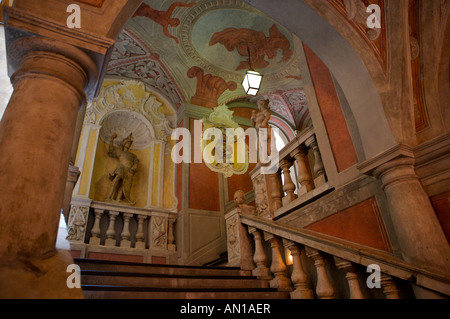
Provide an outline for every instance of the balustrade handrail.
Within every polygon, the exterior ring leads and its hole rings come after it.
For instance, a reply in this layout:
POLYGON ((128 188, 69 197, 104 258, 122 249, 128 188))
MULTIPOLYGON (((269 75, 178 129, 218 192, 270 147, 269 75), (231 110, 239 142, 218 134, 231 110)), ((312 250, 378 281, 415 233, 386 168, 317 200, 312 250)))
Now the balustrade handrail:
MULTIPOLYGON (((278 153, 278 158, 281 162, 282 159, 289 158, 291 157, 291 153, 298 147, 303 144, 309 139, 313 137, 315 135, 314 128, 311 126, 303 130, 284 146, 278 153)), ((260 164, 251 172, 250 171, 250 175, 253 175, 258 169, 259 171, 260 164)), ((275 166, 280 164, 274 162, 269 164, 270 165, 266 167, 269 168, 275 166)))
POLYGON ((169 216, 172 215, 178 215, 174 212, 158 208, 140 208, 131 206, 119 205, 114 203, 100 202, 96 201, 92 201, 89 207, 96 209, 100 209, 108 211, 116 211, 122 213, 131 213, 137 215, 154 216, 152 215, 159 214, 159 215, 164 214, 169 216))
POLYGON ((303 144, 310 138, 315 135, 314 129, 311 125, 310 127, 308 127, 303 130, 284 146, 279 152, 279 158, 282 159, 288 157, 295 149, 297 147, 302 144, 303 144))
POLYGON ((391 254, 364 246, 338 239, 337 238, 305 229, 300 229, 264 218, 245 214, 239 214, 241 223, 245 225, 250 226, 277 236, 312 248, 366 267, 372 264, 376 264, 380 266, 382 272, 400 279, 416 283, 416 284, 445 294, 450 296, 450 277, 449 275, 425 268, 418 268, 391 254))

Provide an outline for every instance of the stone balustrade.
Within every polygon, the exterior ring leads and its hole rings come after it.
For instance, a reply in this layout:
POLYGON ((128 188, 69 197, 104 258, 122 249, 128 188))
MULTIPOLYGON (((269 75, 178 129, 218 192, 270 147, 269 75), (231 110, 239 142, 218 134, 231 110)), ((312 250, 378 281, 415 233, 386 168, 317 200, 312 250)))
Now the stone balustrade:
POLYGON ((344 298, 355 299, 376 298, 399 299, 399 289, 396 285, 403 281, 412 282, 425 288, 446 295, 450 294, 450 278, 444 274, 432 273, 424 269, 418 269, 393 255, 366 247, 355 245, 354 247, 335 241, 324 235, 305 229, 299 229, 271 221, 266 218, 245 214, 237 214, 240 223, 233 226, 237 228, 247 227, 248 232, 234 232, 240 236, 237 241, 254 241, 254 245, 245 245, 236 253, 241 254, 240 260, 247 266, 242 269, 248 269, 248 256, 253 256, 253 264, 252 275, 262 279, 270 280, 270 287, 290 291, 291 299, 321 299, 344 298), (380 271, 376 274, 370 271, 373 265, 378 265, 380 271))
POLYGON ((272 218, 283 214, 290 209, 330 190, 320 152, 315 136, 313 127, 309 127, 300 133, 282 149, 279 153, 278 163, 271 163, 263 170, 277 173, 269 174, 264 174, 260 164, 250 173, 253 183, 255 191, 255 200, 257 215, 272 218), (278 169, 271 169, 275 164, 278 169))
POLYGON ((155 209, 147 209, 102 202, 78 199, 73 199, 68 224, 68 239, 71 244, 72 250, 80 250, 86 255, 91 251, 106 253, 133 255, 145 255, 152 251, 152 255, 162 256, 167 259, 167 255, 176 255, 176 249, 174 231, 174 225, 176 218, 176 213, 155 209))

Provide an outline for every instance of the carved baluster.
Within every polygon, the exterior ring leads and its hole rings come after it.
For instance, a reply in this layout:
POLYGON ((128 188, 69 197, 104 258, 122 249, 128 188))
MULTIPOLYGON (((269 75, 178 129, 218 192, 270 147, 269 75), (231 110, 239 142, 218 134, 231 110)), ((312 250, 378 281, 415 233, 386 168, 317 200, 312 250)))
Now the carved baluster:
POLYGON ((171 215, 168 220, 168 250, 171 251, 176 251, 176 246, 174 243, 175 238, 174 235, 174 224, 176 221, 176 216, 171 215))
POLYGON ((249 226, 248 229, 249 233, 253 235, 255 243, 255 248, 253 261, 255 262, 256 268, 252 271, 252 275, 257 277, 261 279, 273 279, 269 268, 266 266, 268 259, 265 253, 264 248, 262 243, 262 239, 261 232, 257 229, 253 227, 249 226))
POLYGON ((288 204, 297 198, 297 195, 294 193, 295 189, 295 185, 292 180, 291 177, 290 172, 290 168, 292 165, 291 161, 286 160, 282 160, 281 162, 280 160, 280 166, 283 172, 284 180, 284 185, 283 189, 286 194, 287 195, 283 197, 282 202, 283 206, 287 205, 288 204))
POLYGON ((276 172, 278 173, 272 174, 270 175, 271 187, 271 195, 273 206, 273 211, 275 211, 282 207, 282 201, 283 193, 282 189, 280 172, 276 172))
POLYGON ((314 299, 314 295, 313 290, 309 288, 308 279, 306 272, 304 271, 301 259, 301 253, 304 247, 288 240, 283 239, 283 243, 285 247, 289 249, 291 253, 293 264, 293 268, 291 276, 291 280, 295 288, 295 290, 290 293, 291 299, 314 299))
POLYGON ((137 215, 138 221, 138 226, 136 234, 136 239, 135 248, 138 249, 146 249, 144 240, 145 239, 144 228, 144 222, 147 217, 148 216, 142 215, 137 215))
POLYGON ((282 256, 280 250, 280 238, 270 233, 264 232, 264 239, 270 242, 272 250, 272 261, 271 265, 270 270, 273 273, 274 277, 270 282, 270 288, 276 288, 286 290, 291 290, 292 284, 289 278, 286 277, 286 267, 283 261, 282 256))
POLYGON ((381 285, 383 289, 383 291, 386 297, 386 299, 399 299, 398 290, 396 286, 395 282, 392 278, 392 277, 386 274, 382 273, 381 276, 381 285))
POLYGON ((309 247, 305 247, 305 249, 307 256, 314 259, 314 264, 316 268, 317 276, 316 294, 319 299, 334 299, 334 289, 328 277, 325 266, 325 263, 322 256, 320 252, 315 249, 309 247))
POLYGON ((94 224, 91 231, 92 236, 91 236, 89 240, 89 244, 94 245, 100 245, 100 233, 101 235, 100 223, 101 217, 104 212, 104 210, 100 209, 96 209, 94 210, 95 214, 95 219, 94 224))
POLYGON ((109 215, 110 219, 108 228, 106 233, 106 237, 105 246, 114 246, 116 245, 116 241, 115 237, 116 235, 115 228, 115 224, 116 218, 119 214, 119 212, 111 211, 110 210, 109 215))
POLYGON ((120 247, 125 247, 129 248, 131 247, 131 243, 130 239, 131 235, 129 229, 130 220, 133 216, 133 214, 131 213, 124 213, 123 216, 124 222, 123 229, 121 235, 120 247))
POLYGON ((313 178, 309 169, 306 162, 307 160, 307 153, 299 146, 296 150, 291 153, 291 156, 295 158, 298 166, 298 180, 301 186, 302 187, 298 190, 298 194, 302 194, 306 193, 310 191, 314 188, 313 183, 313 178))
POLYGON ((350 299, 364 299, 364 297, 359 284, 358 277, 351 262, 342 259, 335 256, 334 257, 335 263, 337 268, 344 271, 346 275, 346 278, 348 282, 350 294, 350 299))
POLYGON ((314 158, 314 168, 313 166, 314 173, 316 177, 314 180, 314 183, 316 188, 322 185, 326 182, 326 179, 325 170, 320 152, 315 136, 314 135, 309 138, 308 139, 305 144, 310 148, 313 150, 314 158))

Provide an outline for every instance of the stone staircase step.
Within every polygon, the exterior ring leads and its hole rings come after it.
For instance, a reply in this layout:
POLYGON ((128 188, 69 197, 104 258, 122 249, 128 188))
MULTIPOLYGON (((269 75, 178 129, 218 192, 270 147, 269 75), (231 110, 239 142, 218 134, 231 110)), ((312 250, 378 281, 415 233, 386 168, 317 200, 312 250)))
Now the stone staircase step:
POLYGON ((269 280, 262 280, 252 276, 250 271, 243 271, 236 267, 215 267, 193 266, 165 265, 148 264, 116 261, 74 258, 75 263, 79 265, 81 270, 81 286, 86 299, 290 299, 289 291, 279 291, 275 289, 269 288, 269 280))
POLYGON ((289 292, 279 291, 275 289, 180 289, 133 287, 111 286, 96 286, 82 285, 82 288, 87 299, 289 299, 289 292))
POLYGON ((236 267, 213 267, 191 266, 167 265, 147 264, 141 263, 123 262, 104 260, 85 259, 75 258, 74 260, 76 264, 80 266, 81 270, 93 270, 102 271, 121 272, 132 273, 149 274, 172 275, 205 276, 251 276, 251 271, 242 270, 236 267))
POLYGON ((141 287, 164 288, 214 288, 218 287, 223 288, 269 288, 269 280, 260 280, 255 277, 243 276, 204 276, 182 275, 170 275, 150 274, 115 272, 101 271, 81 270, 81 283, 84 285, 99 285, 118 286, 141 287))

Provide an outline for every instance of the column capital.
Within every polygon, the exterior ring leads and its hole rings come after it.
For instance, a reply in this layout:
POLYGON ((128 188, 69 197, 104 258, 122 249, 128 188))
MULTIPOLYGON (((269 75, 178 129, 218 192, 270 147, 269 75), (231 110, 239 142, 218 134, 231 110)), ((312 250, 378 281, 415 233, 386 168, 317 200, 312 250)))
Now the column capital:
POLYGON ((15 40, 12 44, 8 46, 8 68, 13 86, 24 77, 50 77, 61 81, 73 89, 78 95, 81 100, 86 100, 86 94, 92 91, 98 77, 98 70, 94 61, 83 51, 69 44, 53 39, 35 36, 30 36, 15 40))
POLYGON ((138 214, 137 217, 138 220, 143 222, 144 221, 148 218, 147 217, 146 215, 142 215, 138 214))
POLYGON ((264 240, 267 241, 271 241, 275 239, 277 242, 279 238, 275 235, 271 233, 265 231, 263 232, 264 236, 264 240))
POLYGON ((384 152, 373 158, 367 160, 357 165, 358 169, 363 173, 369 175, 373 175, 375 171, 378 167, 382 167, 383 165, 388 163, 397 159, 406 158, 414 159, 414 153, 412 148, 406 145, 401 144, 397 144, 384 152))
POLYGON ((109 216, 112 217, 112 216, 116 217, 120 214, 119 213, 118 211, 109 211, 109 216))
POLYGON ((334 261, 337 268, 344 271, 345 272, 354 272, 354 268, 352 263, 350 261, 340 258, 336 256, 333 256, 334 261))
POLYGON ((414 179, 418 180, 418 177, 414 169, 415 159, 410 157, 399 157, 395 159, 385 163, 374 169, 373 174, 377 179, 381 179, 382 183, 383 183, 382 188, 384 189, 398 182, 414 179))
POLYGON ((298 147, 297 147, 292 151, 291 151, 289 155, 293 158, 297 159, 298 155, 299 156, 303 158, 306 157, 307 153, 300 144, 298 147))
POLYGON ((318 259, 322 259, 321 252, 313 248, 306 246, 305 247, 305 252, 307 257, 312 258, 315 260, 318 259))
POLYGON ((106 211, 102 209, 95 208, 94 211, 96 215, 99 214, 97 215, 101 215, 106 211))
MULTIPOLYGON (((5 29, 7 41, 8 60, 15 55, 9 53, 9 46, 19 39, 25 37, 31 37, 51 39, 63 43, 70 43, 81 51, 88 52, 95 62, 97 73, 95 77, 86 88, 87 101, 91 101, 98 93, 101 87, 109 59, 117 37, 127 22, 142 2, 142 0, 128 0, 106 1, 98 8, 93 9, 92 5, 85 1, 79 4, 81 8, 81 28, 68 28, 66 19, 69 15, 67 8, 70 2, 57 0, 36 0, 32 1, 15 1, 13 7, 5 7, 5 29)), ((8 74, 13 75, 14 70, 8 74)))
POLYGON ((317 146, 317 141, 315 136, 314 134, 312 135, 305 140, 305 145, 309 148, 317 146))
POLYGON ((283 171, 285 170, 289 170, 292 165, 292 162, 287 159, 282 159, 279 163, 280 167, 283 171))
POLYGON ((75 184, 78 180, 79 177, 81 173, 78 167, 71 165, 69 165, 67 181, 71 182, 75 184))

